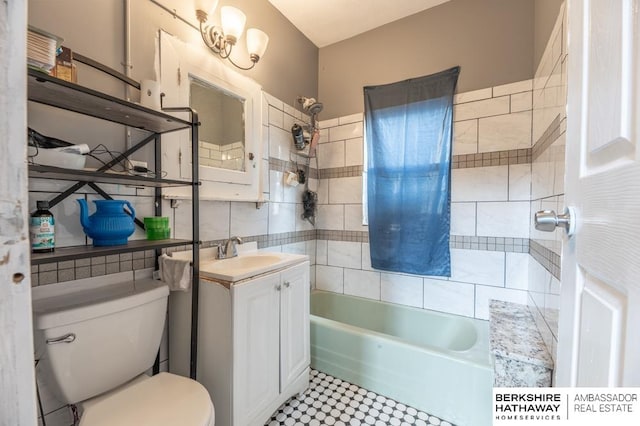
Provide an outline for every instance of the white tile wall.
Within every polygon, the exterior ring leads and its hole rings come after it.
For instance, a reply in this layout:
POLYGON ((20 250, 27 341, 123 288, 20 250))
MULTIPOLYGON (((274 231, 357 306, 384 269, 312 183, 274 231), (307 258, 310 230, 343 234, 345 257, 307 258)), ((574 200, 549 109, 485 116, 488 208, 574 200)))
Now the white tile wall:
POLYGON ((317 229, 340 230, 344 230, 344 205, 337 205, 319 204, 317 209, 316 226, 317 229))
POLYGON ((257 209, 254 203, 248 203, 232 202, 230 213, 230 235, 242 236, 263 235, 268 233, 268 226, 269 210, 265 205, 257 209))
POLYGON ((451 235, 476 235, 476 203, 468 202, 464 203, 460 202, 453 202, 451 205, 451 235))
POLYGON ((330 128, 329 131, 329 139, 331 142, 362 137, 363 135, 362 115, 360 114, 360 121, 351 121, 350 124, 345 124, 330 128))
POLYGON ((414 276, 386 273, 381 273, 381 300, 388 302, 421 308, 423 305, 423 278, 414 276))
MULTIPOLYGON (((427 308, 471 317, 480 315, 485 320, 488 307, 488 294, 513 300, 515 296, 526 296, 528 255, 493 251, 452 249, 452 278, 425 277, 371 270, 368 243, 317 240, 317 287, 410 306, 427 308), (342 277, 331 267, 343 269, 342 277), (475 296, 479 289, 485 289, 480 292, 482 299, 475 296), (505 291, 491 292, 494 287, 505 291)), ((453 169, 452 175, 451 235, 517 238, 529 238, 531 164, 516 165, 453 169)), ((479 152, 504 151, 531 147, 532 93, 532 80, 455 95, 453 155, 475 154, 479 152)), ((320 179, 317 230, 368 231, 362 224, 362 190, 361 177, 320 179)), ((362 114, 320 122, 324 137, 319 149, 319 169, 362 165, 362 114)))
POLYGON ((329 179, 329 204, 362 203, 362 195, 363 189, 362 184, 362 177, 348 177, 344 178, 337 178, 329 179))
MULTIPOLYGON (((200 240, 205 241, 229 238, 230 226, 230 202, 225 202, 200 200, 200 240)), ((176 238, 191 239, 192 227, 191 215, 192 207, 190 200, 181 200, 177 208, 173 209, 173 226, 176 238)))
POLYGON ((316 265, 316 288, 320 290, 330 291, 340 293, 344 293, 344 286, 343 276, 345 268, 328 266, 322 265, 316 265))
POLYGON ((284 176, 283 172, 273 170, 269 170, 269 201, 274 202, 284 202, 284 176))
POLYGON ((492 88, 487 88, 461 93, 459 93, 454 96, 454 104, 458 104, 487 99, 492 97, 492 88))
POLYGON ((504 286, 504 276, 505 252, 500 252, 473 250, 451 249, 451 270, 452 268, 451 280, 460 282, 473 283, 502 287, 504 286))
POLYGON ((379 272, 358 270, 344 268, 344 293, 350 295, 372 299, 376 300, 380 300, 381 296, 381 280, 379 272))
POLYGON ((472 284, 461 283, 452 281, 444 281, 424 278, 424 308, 447 312, 470 317, 474 317, 475 301, 475 288, 480 286, 475 286, 472 284))
POLYGON ((290 160, 289 159, 292 144, 291 133, 281 128, 275 127, 274 125, 270 125, 269 130, 269 156, 275 158, 286 161, 290 160))
POLYGON ((292 203, 269 203, 269 221, 268 228, 269 234, 274 234, 286 232, 291 232, 295 231, 296 217, 296 205, 292 203))
POLYGON ((344 219, 345 223, 344 225, 344 229, 350 231, 358 231, 367 232, 369 227, 363 225, 363 221, 362 204, 344 204, 344 219))
POLYGON ((452 183, 451 202, 474 201, 503 201, 508 199, 508 166, 493 166, 491 167, 484 167, 460 169, 456 169, 452 170, 452 183))
POLYGON ((341 117, 338 118, 338 124, 341 125, 352 123, 356 123, 364 121, 363 120, 363 113, 358 113, 350 115, 341 117))
POLYGON ((328 253, 328 241, 326 240, 318 240, 316 243, 316 263, 320 265, 327 265, 328 253))
MULTIPOLYGON (((531 191, 530 216, 537 210, 548 209, 561 211, 564 206, 564 180, 566 112, 566 25, 565 6, 563 5, 534 78, 532 135, 534 143, 545 133, 555 118, 560 117, 560 137, 533 160, 531 175, 531 191)), ((560 290, 560 282, 534 258, 530 256, 528 272, 528 302, 539 330, 554 360, 556 356, 557 342, 557 320, 559 313, 558 295, 560 290)), ((535 230, 531 224, 530 229, 531 239, 561 255, 562 236, 559 232, 545 233, 535 230)))
POLYGON ((511 95, 511 113, 515 112, 528 111, 532 110, 532 91, 527 92, 519 93, 511 95))
POLYGON ((328 241, 328 265, 348 268, 361 269, 361 243, 355 242, 333 241, 328 241))
POLYGON ((508 114, 479 119, 478 142, 478 152, 484 152, 502 151, 513 149, 525 149, 531 147, 531 111, 508 114))
POLYGON ((533 88, 533 80, 529 79, 531 80, 526 80, 507 84, 493 87, 493 92, 492 96, 495 97, 511 94, 525 92, 530 92, 533 88))
POLYGON ((460 121, 454 123, 453 128, 453 155, 473 154, 478 152, 478 119, 473 119, 475 120, 460 121))
POLYGON ((363 243, 362 246, 362 269, 365 270, 372 270, 370 252, 370 244, 368 243, 363 243))
POLYGON ((509 185, 508 196, 510 201, 525 201, 531 199, 531 164, 509 165, 509 185))
POLYGON ((505 253, 506 257, 505 276, 505 287, 522 290, 527 290, 529 282, 529 270, 530 256, 526 253, 505 253))
POLYGON ((529 213, 530 203, 526 201, 518 202, 481 202, 477 203, 477 235, 482 236, 507 237, 525 238, 529 238, 529 213))
POLYGON ((454 121, 460 121, 497 115, 509 114, 510 110, 510 100, 509 96, 503 96, 501 97, 460 104, 454 106, 454 121))
POLYGON ((337 142, 331 142, 320 145, 317 156, 318 156, 318 165, 320 169, 340 167, 345 167, 345 141, 339 141, 337 142))
POLYGON ((345 166, 355 166, 363 164, 363 138, 356 138, 354 139, 349 139, 345 141, 345 166))
POLYGON ((284 128, 284 114, 282 108, 278 108, 275 106, 270 105, 268 112, 268 120, 269 125, 279 128, 284 128))

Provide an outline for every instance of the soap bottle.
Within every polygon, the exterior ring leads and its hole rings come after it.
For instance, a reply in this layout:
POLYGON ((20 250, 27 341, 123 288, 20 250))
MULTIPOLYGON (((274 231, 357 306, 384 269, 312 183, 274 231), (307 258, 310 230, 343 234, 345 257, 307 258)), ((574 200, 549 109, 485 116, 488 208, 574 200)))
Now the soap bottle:
POLYGON ((37 210, 31 215, 30 222, 30 233, 32 252, 35 253, 45 253, 54 251, 55 243, 55 236, 54 231, 55 223, 53 214, 49 210, 49 202, 45 200, 43 201, 37 201, 37 210))
POLYGON ((302 127, 296 123, 292 126, 291 130, 293 137, 294 141, 294 145, 297 150, 301 150, 305 148, 305 142, 302 127))

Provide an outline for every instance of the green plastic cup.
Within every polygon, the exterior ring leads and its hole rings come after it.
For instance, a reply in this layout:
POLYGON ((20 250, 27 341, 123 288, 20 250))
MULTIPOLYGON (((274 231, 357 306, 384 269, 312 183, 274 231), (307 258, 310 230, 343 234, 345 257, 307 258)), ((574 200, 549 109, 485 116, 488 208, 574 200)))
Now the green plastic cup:
POLYGON ((145 228, 148 240, 157 240, 166 239, 170 238, 169 217, 145 217, 144 220, 145 228))

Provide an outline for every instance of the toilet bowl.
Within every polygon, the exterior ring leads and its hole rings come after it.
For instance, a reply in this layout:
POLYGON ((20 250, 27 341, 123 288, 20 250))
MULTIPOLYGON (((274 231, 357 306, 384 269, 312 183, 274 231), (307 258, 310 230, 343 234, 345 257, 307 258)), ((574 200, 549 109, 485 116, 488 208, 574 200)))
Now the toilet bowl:
POLYGON ((168 373, 162 373, 152 376, 146 374, 155 361, 164 328, 169 290, 165 284, 149 279, 122 282, 122 273, 101 278, 98 284, 93 280, 81 280, 36 287, 32 289, 34 321, 34 340, 40 380, 44 381, 57 399, 64 403, 78 405, 81 426, 176 426, 213 426, 215 417, 214 406, 206 389, 199 383, 188 378, 168 373))

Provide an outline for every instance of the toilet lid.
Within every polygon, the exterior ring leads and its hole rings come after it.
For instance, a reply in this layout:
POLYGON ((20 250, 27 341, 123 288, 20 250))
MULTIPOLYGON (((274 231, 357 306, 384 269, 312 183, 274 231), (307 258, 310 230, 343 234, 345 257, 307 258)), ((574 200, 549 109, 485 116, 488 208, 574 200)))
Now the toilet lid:
POLYGON ((166 373, 161 373, 154 376, 125 387, 121 390, 113 392, 106 397, 85 403, 80 426, 177 426, 208 426, 214 414, 210 397, 207 391, 200 383, 184 377, 166 373))

